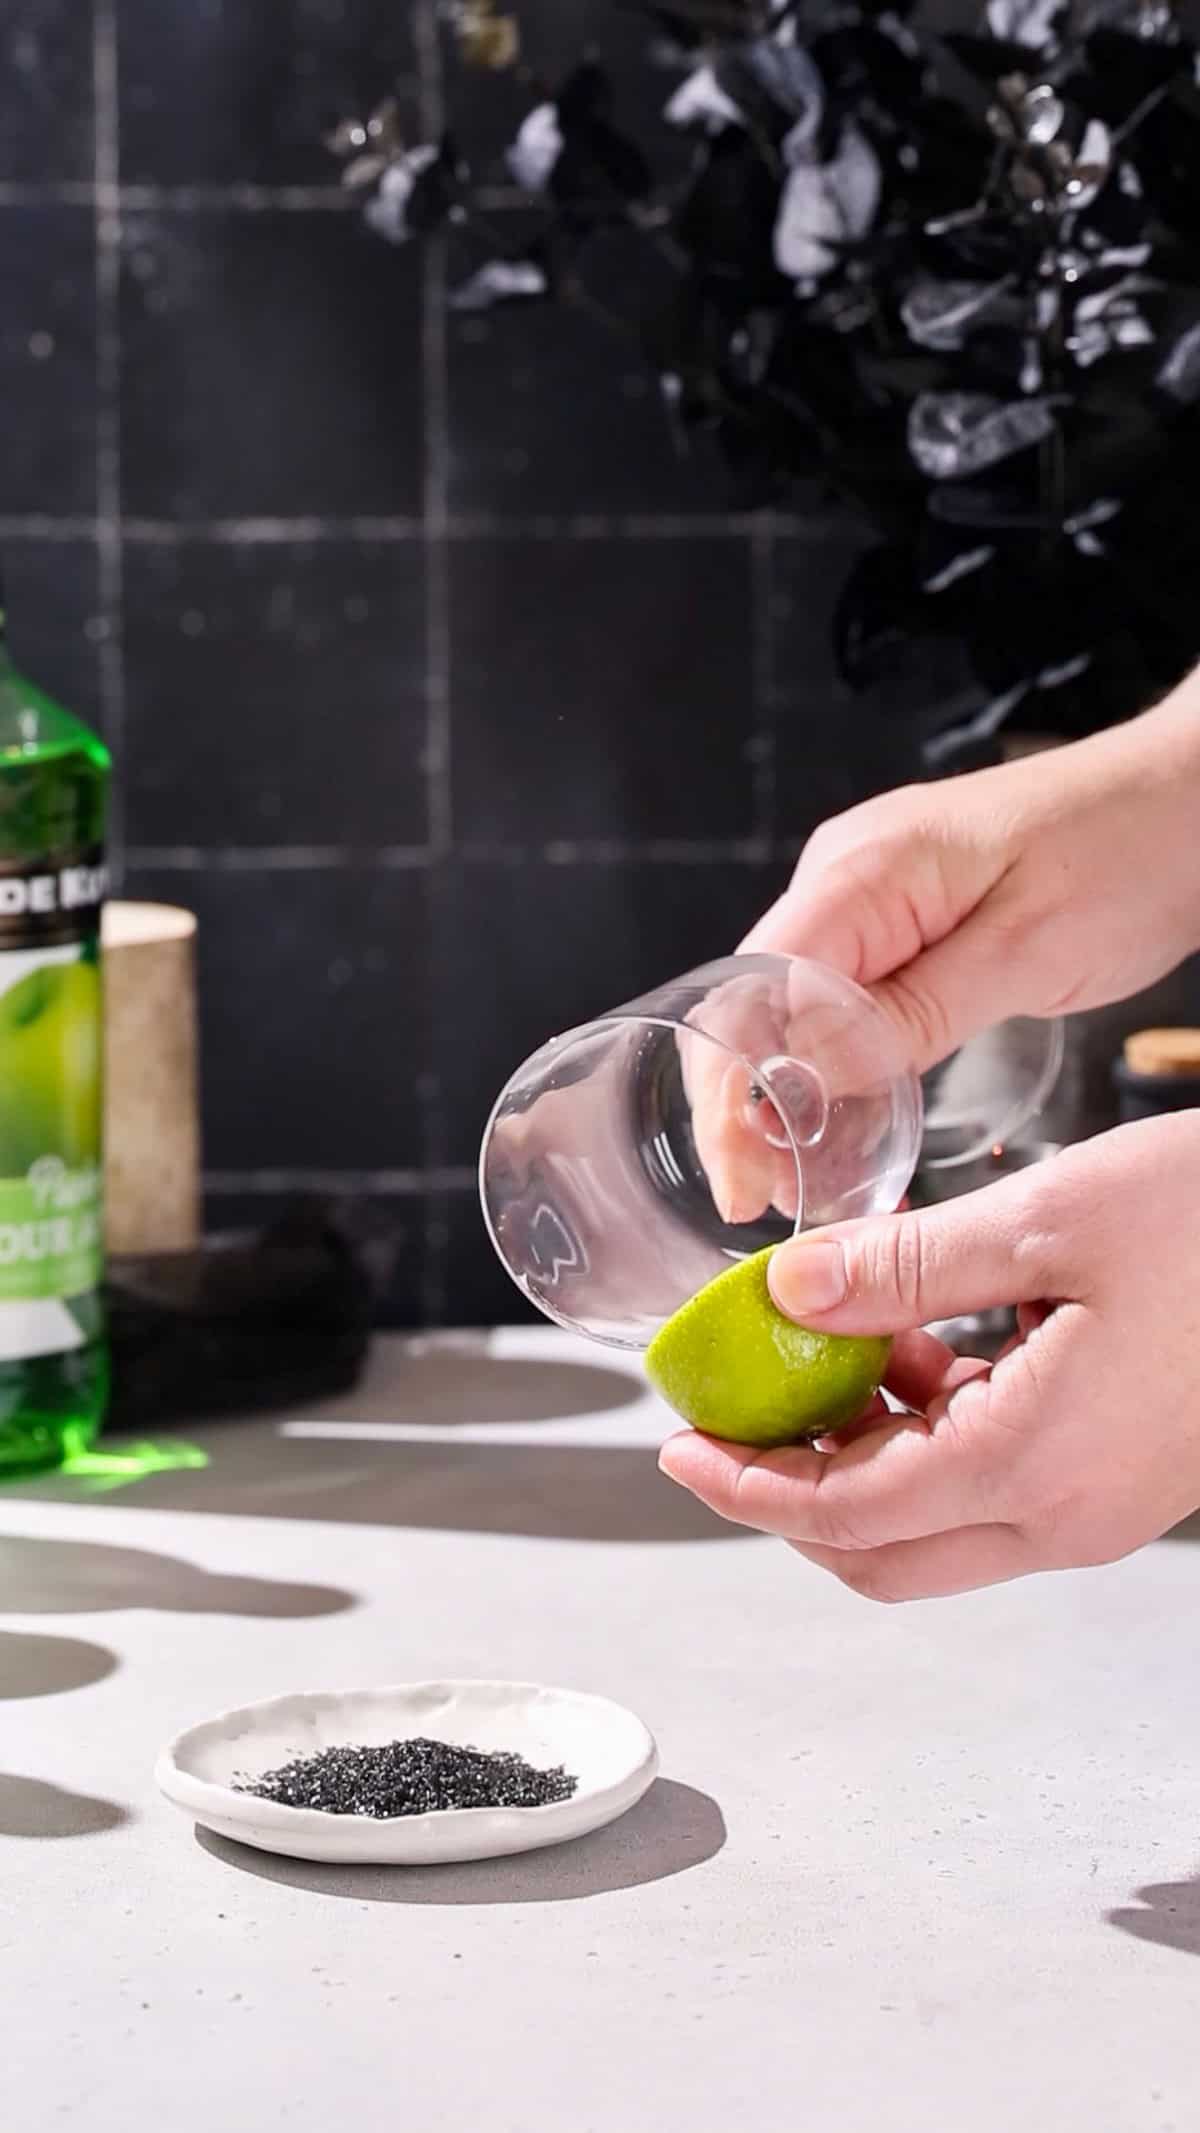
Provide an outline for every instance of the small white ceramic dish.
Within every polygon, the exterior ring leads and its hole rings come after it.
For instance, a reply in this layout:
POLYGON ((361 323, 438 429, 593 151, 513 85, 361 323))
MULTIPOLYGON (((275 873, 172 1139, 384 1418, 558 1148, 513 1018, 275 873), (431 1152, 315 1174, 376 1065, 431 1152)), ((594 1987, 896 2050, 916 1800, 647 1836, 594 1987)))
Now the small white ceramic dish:
POLYGON ((357 1864, 432 1865, 516 1854, 583 1836, 619 1818, 644 1795, 658 1772, 658 1752, 650 1732, 632 1712, 602 1698, 543 1685, 500 1681, 449 1680, 343 1693, 300 1692, 220 1715, 183 1733, 159 1756, 155 1779, 167 1799, 209 1831, 263 1851, 311 1860, 357 1864), (532 1808, 454 1810, 386 1820, 293 1808, 235 1791, 236 1784, 333 1745, 378 1745, 418 1735, 488 1751, 515 1751, 539 1768, 562 1766, 580 1782, 569 1801, 532 1808))

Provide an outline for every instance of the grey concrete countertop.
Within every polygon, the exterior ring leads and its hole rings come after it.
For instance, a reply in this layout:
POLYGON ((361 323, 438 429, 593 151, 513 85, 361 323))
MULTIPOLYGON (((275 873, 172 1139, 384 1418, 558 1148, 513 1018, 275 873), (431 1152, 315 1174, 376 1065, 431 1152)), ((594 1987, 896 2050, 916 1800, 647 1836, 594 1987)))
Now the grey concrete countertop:
POLYGON ((650 1450, 666 1423, 630 1364, 538 1330, 378 1349, 369 1382, 353 1400, 308 1416, 193 1431, 211 1464, 98 1493, 61 1477, 0 1493, 0 1985, 4 2131, 303 2133, 726 2133, 726 2129, 984 2133, 1194 2133, 1200 2112, 1200 1540, 1174 1537, 1124 1565, 891 1612, 861 1603, 779 1546, 720 1528, 656 1476, 650 1450), (152 1790, 157 1747, 190 1720, 285 1688, 363 1684, 457 1672, 542 1678, 607 1693, 637 1708, 660 1737, 664 1777, 627 1821, 578 1845, 508 1863, 391 1874, 294 1865, 200 1839, 152 1790))

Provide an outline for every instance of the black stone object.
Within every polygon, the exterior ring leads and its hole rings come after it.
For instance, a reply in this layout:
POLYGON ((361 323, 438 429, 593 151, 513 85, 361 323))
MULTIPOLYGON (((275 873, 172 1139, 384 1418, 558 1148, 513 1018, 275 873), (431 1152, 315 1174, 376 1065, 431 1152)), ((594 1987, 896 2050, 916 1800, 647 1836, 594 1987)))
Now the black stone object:
POLYGON ((107 1426, 123 1431, 268 1411, 345 1392, 358 1381, 367 1356, 373 1301, 372 1283, 357 1246, 330 1208, 318 1200, 298 1200, 258 1235, 215 1236, 193 1252, 110 1262, 108 1303, 114 1391, 107 1426))

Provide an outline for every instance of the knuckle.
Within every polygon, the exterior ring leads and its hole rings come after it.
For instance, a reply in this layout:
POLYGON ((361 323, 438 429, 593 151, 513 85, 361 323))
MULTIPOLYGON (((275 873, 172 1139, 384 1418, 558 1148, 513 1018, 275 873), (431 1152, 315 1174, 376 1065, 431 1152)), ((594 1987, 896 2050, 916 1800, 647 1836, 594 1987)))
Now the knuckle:
POLYGON ((1031 1165, 1022 1177, 1022 1203, 1025 1216, 1025 1234, 1054 1237, 1070 1222, 1078 1196, 1069 1150, 1049 1161, 1031 1165))
POLYGON ((1022 1295, 1035 1287, 1048 1297, 1056 1293, 1056 1284, 1065 1274, 1068 1243, 1073 1227, 1077 1200, 1069 1167, 1057 1155, 1052 1160, 1032 1165, 1022 1180, 1019 1221, 1014 1224, 1008 1242, 1022 1295))
POLYGON ((926 1245, 921 1221, 910 1214, 886 1219, 870 1229, 862 1240, 860 1265, 850 1270, 852 1291, 864 1292, 877 1299, 882 1297, 895 1306, 907 1321, 913 1324, 920 1322, 922 1298, 927 1288, 926 1245))
POLYGON ((944 1003, 933 990, 915 981, 909 973, 899 972, 888 981, 888 988, 896 1007, 913 1033, 924 1056, 931 1061, 945 1056, 954 1049, 955 1036, 944 1003))

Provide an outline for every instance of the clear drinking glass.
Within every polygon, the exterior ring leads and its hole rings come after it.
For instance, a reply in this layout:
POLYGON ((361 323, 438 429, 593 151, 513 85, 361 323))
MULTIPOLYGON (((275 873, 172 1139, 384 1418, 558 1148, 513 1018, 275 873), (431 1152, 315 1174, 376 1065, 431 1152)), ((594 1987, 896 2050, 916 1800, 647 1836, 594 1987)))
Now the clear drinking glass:
MULTIPOLYGON (((814 1226, 897 1207, 921 1156, 925 1098, 897 1029, 864 991, 822 964, 779 956, 741 955, 709 964, 549 1041, 516 1071, 497 1101, 483 1139, 480 1196, 492 1241, 517 1286, 549 1319, 609 1345, 642 1350, 681 1305, 735 1260, 814 1226)), ((945 1126, 933 1159, 953 1163, 1028 1118, 1052 1085, 1063 1042, 1058 1025, 1025 1023, 987 1034, 978 1071, 968 1071, 975 1044, 955 1055, 960 1077, 934 1087, 933 1127, 944 1097, 945 1126), (1011 1046, 1013 1073, 1006 1080, 998 1066, 1011 1046)))

